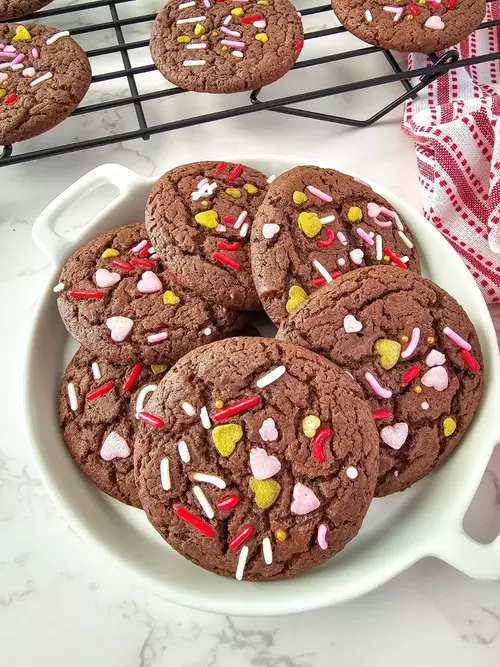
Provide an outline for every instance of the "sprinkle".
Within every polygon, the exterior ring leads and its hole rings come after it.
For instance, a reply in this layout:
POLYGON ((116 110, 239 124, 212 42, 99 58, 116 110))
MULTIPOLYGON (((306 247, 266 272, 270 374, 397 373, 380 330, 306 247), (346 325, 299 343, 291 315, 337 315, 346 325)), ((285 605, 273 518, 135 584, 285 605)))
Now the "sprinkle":
POLYGON ((241 164, 237 164, 235 168, 231 171, 228 177, 228 181, 231 182, 235 180, 243 170, 243 165, 241 164))
MULTIPOLYGON (((323 277, 319 277, 312 280, 311 284, 316 287, 324 284, 328 281, 323 277)), ((329 275, 331 279, 335 279, 341 276, 342 274, 343 273, 336 271, 338 272, 331 272, 329 275)))
POLYGON ((194 23, 201 22, 206 20, 206 16, 200 16, 196 17, 190 17, 176 20, 176 24, 178 25, 188 23, 194 23))
POLYGON ((235 220, 229 216, 227 215, 225 216, 224 217, 224 221, 228 224, 232 226, 234 226, 235 222, 235 220))
POLYGON ((393 263, 401 268, 405 268, 406 270, 407 266, 390 250, 391 249, 385 248, 383 250, 385 254, 393 263))
POLYGON ((388 389, 382 387, 376 379, 370 372, 365 373, 365 377, 371 387, 376 394, 382 398, 387 399, 392 396, 392 391, 388 389))
MULTIPOLYGON (((233 56, 240 57, 240 58, 243 57, 243 52, 239 50, 233 50, 231 53, 233 56)), ((224 46, 223 48, 225 48, 224 46)))
POLYGON ((159 374, 167 370, 168 366, 166 365, 156 364, 152 364, 150 367, 154 375, 159 374))
POLYGON ((168 333, 166 332, 158 332, 160 333, 149 335, 147 339, 148 344, 152 344, 164 341, 168 338, 168 333))
POLYGON ((377 234, 375 239, 376 251, 376 258, 378 261, 382 260, 382 239, 381 235, 377 234))
POLYGON ((326 229, 326 239, 318 241, 317 244, 318 247, 329 247, 333 242, 335 238, 335 234, 331 228, 326 229))
POLYGON ((133 265, 123 260, 119 259, 113 259, 112 264, 112 265, 116 266, 125 270, 131 270, 133 269, 133 265))
POLYGON ((302 49, 304 44, 304 40, 299 40, 294 46, 294 50, 300 50, 302 49))
POLYGON ((424 410, 428 410, 429 408, 430 407, 428 402, 425 401, 421 403, 421 408, 424 410))
POLYGON ((17 71, 18 70, 23 69, 23 65, 19 63, 20 64, 11 64, 11 68, 13 71, 17 71))
POLYGON ((102 298, 103 294, 101 291, 95 290, 83 290, 73 289, 69 291, 69 296, 77 298, 90 299, 95 299, 102 298))
POLYGON ((413 389, 414 392, 418 394, 422 392, 422 387, 418 385, 416 385, 413 389))
POLYGON ((143 387, 139 393, 136 402, 135 413, 136 419, 139 419, 139 413, 143 412, 144 405, 146 396, 150 393, 154 392, 157 387, 158 386, 154 384, 150 384, 143 387))
POLYGON ((449 327, 445 327, 443 330, 443 333, 460 347, 467 351, 471 351, 471 345, 459 335, 449 327))
POLYGON ((244 525, 230 541, 228 546, 229 550, 233 551, 239 547, 254 531, 253 526, 249 524, 244 525))
POLYGON ((401 340, 403 343, 407 343, 409 340, 408 336, 404 335, 402 337, 401 335, 401 340))
POLYGON ((407 384, 412 380, 419 374, 420 370, 419 366, 413 366, 405 372, 401 378, 401 381, 403 384, 407 384))
POLYGON ((371 415, 374 420, 389 418, 391 417, 391 412, 388 410, 381 410, 377 411, 372 411, 371 415))
POLYGON ((62 283, 58 283, 53 289, 53 293, 58 293, 63 291, 65 287, 64 283, 60 282, 62 283))
POLYGON ((223 22, 226 27, 229 23, 230 23, 232 19, 231 15, 227 15, 223 22))
POLYGON ((205 49, 207 46, 207 44, 203 42, 204 43, 191 43, 186 45, 186 48, 189 49, 205 49))
POLYGON ((342 257, 341 256, 338 260, 338 265, 340 266, 344 266, 346 262, 346 260, 342 257))
POLYGON ((418 16, 420 13, 420 11, 417 6, 412 3, 408 3, 407 7, 413 16, 418 16))
POLYGON ((195 6, 196 2, 194 0, 190 0, 192 1, 181 3, 178 7, 178 9, 182 9, 190 7, 195 6))
POLYGON ((197 486, 193 486, 193 492, 201 507, 206 516, 210 519, 214 518, 215 513, 207 498, 201 488, 197 486))
POLYGON ((154 265, 152 264, 154 263, 149 260, 141 258, 133 258, 130 260, 132 264, 139 266, 143 266, 148 268, 152 268, 154 265))
POLYGON ((447 6, 448 9, 452 9, 455 4, 456 0, 449 0, 447 6))
POLYGON ((51 45, 63 37, 69 36, 70 32, 66 30, 66 31, 57 32, 45 41, 47 45, 51 45))
POLYGON ((245 210, 240 213, 234 224, 234 229, 239 229, 241 226, 245 221, 247 218, 248 214, 245 210))
POLYGON ((35 79, 30 82, 30 86, 33 87, 37 85, 42 82, 52 78, 52 72, 48 72, 43 75, 35 79))
POLYGON ((183 463, 189 463, 191 459, 189 450, 187 444, 184 440, 180 440, 178 444, 178 449, 179 455, 183 463))
POLYGON ((212 414, 213 421, 220 421, 227 418, 246 410, 258 404, 259 400, 259 396, 250 396, 250 397, 237 401, 230 403, 220 410, 212 414))
POLYGON ((196 413, 195 409, 191 404, 187 402, 182 402, 181 407, 186 414, 191 417, 195 415, 196 413))
POLYGON ((397 213, 393 212, 394 214, 394 220, 399 231, 404 231, 404 227, 397 213))
POLYGON ((348 244, 348 243, 347 239, 343 233, 339 231, 338 233, 337 231, 337 237, 341 244, 345 246, 348 244))
POLYGON ((205 64, 206 62, 205 60, 201 59, 197 60, 184 60, 183 62, 183 66, 200 66, 205 64))
POLYGON ((75 412, 78 408, 78 401, 74 384, 70 382, 67 386, 67 391, 71 410, 75 412))
POLYGON ((220 399, 215 402, 215 407, 218 409, 222 408, 224 406, 224 402, 220 399))
POLYGON ((324 225, 328 224, 335 221, 336 217, 335 215, 332 215, 321 218, 320 217, 320 222, 324 225))
POLYGON ((210 8, 211 5, 210 4, 209 0, 203 0, 205 7, 210 8))
POLYGON ((277 177, 275 174, 273 174, 269 177, 268 178, 266 182, 269 184, 272 184, 277 177))
POLYGON ((409 258, 408 256, 407 256, 403 256, 400 258, 402 262, 406 264, 407 262, 408 264, 409 258))
POLYGON ((475 372, 478 370, 479 366, 475 360, 474 360, 469 351, 465 349, 461 349, 461 354, 465 362, 471 371, 475 372))
POLYGON ((325 550, 328 548, 328 544, 326 538, 327 532, 327 528, 325 524, 321 524, 318 526, 317 535, 317 542, 320 549, 325 550))
POLYGON ((323 443, 332 433, 331 429, 327 427, 323 427, 316 433, 313 439, 312 444, 313 450, 313 454, 317 461, 322 462, 325 460, 323 449, 323 443))
POLYGON ((240 19, 240 23, 249 23, 263 19, 265 17, 261 14, 257 14, 259 15, 245 16, 240 19))
POLYGON ((276 539, 281 542, 285 541, 287 537, 287 533, 286 530, 282 529, 278 529, 275 533, 276 539))
POLYGON ((166 457, 161 460, 160 465, 160 472, 162 487, 165 491, 169 491, 171 488, 171 482, 169 461, 166 457))
POLYGON ((346 471, 346 474, 349 479, 353 480, 357 478, 359 473, 358 474, 358 470, 353 466, 349 466, 346 471))
POLYGON ((219 174, 224 170, 225 166, 226 163, 222 161, 218 163, 215 169, 215 173, 218 174, 219 174))
POLYGON ((249 223, 247 222, 246 222, 242 225, 239 236, 240 235, 241 238, 245 238, 249 228, 249 223))
POLYGON ((323 201, 328 202, 328 203, 333 201, 333 198, 329 195, 320 190, 314 186, 310 185, 306 186, 306 188, 310 193, 318 198, 323 201))
POLYGON ((231 508, 235 506, 239 503, 239 497, 235 495, 231 495, 223 498, 219 500, 216 504, 217 509, 224 511, 231 508))
POLYGON ((212 254, 212 258, 217 261, 220 261, 221 263, 226 265, 233 269, 238 270, 241 268, 241 264, 238 262, 215 250, 212 254))
POLYGON ((237 31, 229 29, 223 26, 223 27, 220 28, 221 31, 228 35, 237 37, 241 37, 241 33, 237 31))
POLYGON ((272 564, 273 560, 272 546, 271 543, 270 538, 266 536, 262 542, 262 547, 264 562, 268 565, 272 564))
POLYGON ((240 553, 237 566, 235 577, 238 581, 242 580, 247 559, 248 558, 249 550, 247 546, 243 546, 240 553))
POLYGON ((20 63, 25 59, 25 55, 22 53, 18 53, 20 54, 17 54, 13 61, 11 63, 11 68, 16 65, 20 63))
POLYGON ((174 513, 178 516, 197 530, 197 531, 210 538, 214 537, 214 532, 211 526, 197 517, 192 514, 182 506, 174 506, 174 513))
POLYGON ((239 242, 229 243, 223 240, 219 240, 218 242, 217 240, 217 247, 220 249, 228 251, 234 251, 238 249, 240 245, 239 242))
POLYGON ((374 245, 374 242, 372 238, 368 235, 366 231, 361 228, 356 228, 356 232, 360 237, 363 240, 370 246, 374 245))
POLYGON ((164 424, 163 420, 145 411, 142 411, 137 414, 137 419, 138 419, 156 428, 163 428, 164 424))
POLYGON ((313 260, 313 264, 318 271, 324 278, 326 282, 331 282, 333 279, 329 272, 326 269, 317 259, 313 260))
POLYGON ((372 16, 372 15, 369 9, 366 9, 364 14, 365 20, 369 23, 371 23, 373 19, 372 16))
POLYGON ((218 488, 222 490, 222 489, 226 488, 226 484, 224 480, 219 477, 212 475, 201 473, 194 473, 192 477, 196 481, 211 484, 218 488))
POLYGON ((110 391, 114 387, 114 383, 110 381, 88 393, 87 392, 86 399, 88 402, 110 391))
POLYGON ((123 386, 123 391, 125 392, 129 391, 140 373, 142 369, 142 364, 136 364, 132 369, 130 373, 127 377, 123 386))
POLYGON ((38 50, 36 48, 32 48, 31 53, 32 57, 36 59, 37 57, 38 59, 38 50))
POLYGON ((210 327, 206 327, 203 331, 203 334, 206 336, 210 336, 212 332, 212 329, 210 327))
POLYGON ((413 354, 417 347, 420 339, 420 328, 414 327, 412 332, 411 339, 408 346, 406 348, 401 354, 401 358, 406 359, 410 357, 413 354))
POLYGON ((205 429, 210 429, 211 427, 211 423, 206 406, 203 406, 200 411, 200 419, 202 424, 205 429))
POLYGON ((92 371, 94 379, 98 380, 102 377, 100 368, 98 363, 97 362, 93 362, 91 366, 92 371))
POLYGON ((258 380, 257 379, 256 386, 259 388, 263 388, 274 382, 282 376, 286 372, 286 368, 283 364, 274 369, 258 380))

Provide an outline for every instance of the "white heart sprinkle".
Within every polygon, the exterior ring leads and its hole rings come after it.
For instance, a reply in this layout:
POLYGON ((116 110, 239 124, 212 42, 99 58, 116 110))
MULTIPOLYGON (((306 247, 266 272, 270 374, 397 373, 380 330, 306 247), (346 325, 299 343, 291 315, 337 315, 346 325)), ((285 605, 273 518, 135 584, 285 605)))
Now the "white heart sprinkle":
POLYGON ((110 461, 116 458, 127 458, 131 453, 131 449, 123 437, 112 430, 105 439, 102 444, 100 452, 101 458, 106 461, 110 461))
POLYGON ((344 317, 344 328, 347 333, 356 333, 362 330, 363 326, 361 322, 356 319, 352 314, 349 314, 344 317))
POLYGON ((111 272, 106 269, 101 268, 96 271, 94 278, 96 283, 98 287, 104 288, 113 286, 121 280, 121 276, 117 273, 111 272))
POLYGON ((120 316, 115 316, 107 319, 106 322, 106 326, 110 329, 111 333, 111 339, 116 342, 120 342, 126 339, 130 333, 133 327, 134 323, 132 319, 126 317, 120 316))
POLYGON ((274 223, 267 223, 263 225, 262 233, 264 238, 267 239, 272 239, 275 235, 279 233, 280 229, 280 226, 274 223))
POLYGON ((361 249, 357 248, 353 249, 350 253, 351 260, 357 265, 361 265, 363 261, 364 255, 363 251, 361 249))

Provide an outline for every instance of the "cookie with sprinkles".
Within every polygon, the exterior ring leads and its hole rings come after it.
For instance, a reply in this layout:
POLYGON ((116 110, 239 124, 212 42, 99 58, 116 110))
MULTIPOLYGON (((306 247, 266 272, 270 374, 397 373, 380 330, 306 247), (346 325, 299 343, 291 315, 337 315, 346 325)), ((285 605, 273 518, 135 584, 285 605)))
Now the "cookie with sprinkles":
POLYGON ((346 29, 365 42, 387 49, 392 49, 407 52, 433 53, 457 44, 466 38, 477 28, 484 18, 486 10, 486 0, 398 0, 393 3, 380 0, 331 0, 333 10, 346 29))
POLYGON ((17 18, 22 17, 35 12, 44 7, 52 2, 52 0, 0 0, 0 21, 8 21, 17 18))
POLYGON ((326 561, 356 536, 372 498, 378 470, 378 439, 375 425, 358 386, 345 373, 320 356, 292 344, 272 339, 239 337, 220 341, 189 353, 167 373, 150 400, 135 440, 134 461, 142 506, 153 526, 173 548, 197 565, 221 575, 256 581, 296 576, 326 561))
POLYGON ((169 81, 182 88, 196 92, 229 93, 253 90, 275 81, 285 75, 292 67, 300 53, 304 39, 302 22, 294 6, 287 0, 196 0, 186 1, 171 0, 159 13, 153 25, 150 46, 153 60, 157 68, 169 81))
POLYGON ((260 310, 260 303, 253 282, 250 261, 250 230, 255 215, 265 196, 268 185, 265 177, 261 172, 241 164, 208 161, 188 164, 173 169, 162 176, 153 189, 148 200, 146 210, 146 227, 154 247, 170 269, 175 273, 181 283, 201 296, 225 307, 246 310, 260 310))
POLYGON ((392 263, 404 270, 419 271, 419 258, 409 230, 390 204, 364 183, 332 169, 324 169, 314 166, 299 166, 281 175, 273 182, 252 226, 251 241, 252 266, 255 285, 263 306, 270 318, 278 325, 310 294, 320 286, 337 278, 344 273, 369 265, 392 263))
POLYGON ((437 285, 413 272, 399 270, 395 267, 369 267, 345 275, 319 290, 286 321, 277 336, 325 355, 357 380, 370 404, 380 435, 380 474, 376 493, 380 496, 403 490, 422 478, 448 457, 463 437, 473 418, 481 397, 483 369, 481 350, 476 332, 466 313, 452 297, 437 285))
POLYGON ((6 145, 32 138, 50 129, 60 123, 77 107, 85 95, 91 82, 91 71, 89 61, 85 53, 67 32, 43 25, 6 23, 0 25, 0 144, 6 145))
POLYGON ((102 358, 117 363, 171 364, 193 348, 233 334, 243 326, 245 320, 239 313, 214 304, 180 286, 174 273, 166 269, 149 241, 143 224, 133 224, 103 233, 80 248, 68 259, 62 270, 59 283, 55 287, 60 314, 67 329, 77 340, 102 358))
POLYGON ((75 461, 85 475, 89 477, 100 490, 125 503, 141 507, 134 476, 133 455, 133 442, 139 421, 136 415, 144 410, 151 395, 167 369, 166 366, 148 366, 137 364, 126 366, 112 364, 89 350, 80 348, 66 369, 62 383, 59 401, 59 417, 65 441, 75 461))

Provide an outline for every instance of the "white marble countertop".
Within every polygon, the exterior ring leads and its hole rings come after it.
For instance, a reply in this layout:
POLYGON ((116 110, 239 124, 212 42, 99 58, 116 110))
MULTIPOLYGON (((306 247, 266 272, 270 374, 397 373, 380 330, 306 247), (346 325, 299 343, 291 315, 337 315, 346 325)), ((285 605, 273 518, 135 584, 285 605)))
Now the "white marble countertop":
MULTIPOLYGON (((412 144, 399 128, 400 109, 376 125, 362 130, 266 112, 156 136, 146 143, 141 140, 0 169, 0 306, 3 313, 0 340, 4 353, 0 403, 2 434, 0 445, 0 664, 12 667, 78 667, 119 665, 123 667, 231 667, 247 665, 270 667, 316 667, 357 664, 389 667, 433 665, 496 667, 500 664, 500 583, 475 582, 437 560, 424 560, 376 591, 350 604, 292 617, 253 619, 223 617, 180 608, 136 586, 75 535, 48 496, 33 465, 22 422, 20 373, 31 312, 48 273, 48 262, 31 240, 31 225, 42 208, 74 180, 102 162, 116 161, 144 175, 158 174, 179 162, 231 153, 287 153, 353 170, 375 180, 418 207, 420 200, 412 144)), ((500 452, 497 448, 465 525, 475 537, 491 538, 500 527, 500 452)), ((39 148, 55 140, 73 141, 134 128, 130 108, 124 107, 98 115, 74 118, 31 145, 39 148)), ((387 63, 378 54, 360 62, 348 61, 307 73, 293 72, 294 85, 320 85, 387 72, 387 63)), ((323 101, 311 107, 336 113, 356 111, 363 118, 391 100, 400 89, 396 84, 323 101)), ((182 99, 149 103, 146 109, 149 122, 164 122, 173 114, 198 113, 210 106, 229 102, 185 95, 182 99)), ((109 99, 125 90, 120 79, 107 86, 93 86, 86 102, 109 99)), ((121 17, 151 11, 162 3, 141 0, 118 7, 121 17)), ((113 35, 94 33, 80 38, 86 49, 113 42, 113 35)), ((82 25, 93 19, 88 13, 57 18, 59 28, 82 25)), ((67 225, 87 216, 95 201, 76 206, 74 220, 62 222, 67 225)), ((323 48, 345 48, 353 39, 345 34, 323 48)), ((165 85, 154 73, 144 80, 145 90, 165 85)), ((94 58, 94 74, 112 66, 105 58, 94 58)), ((308 27, 320 28, 325 26, 325 14, 309 18, 308 27)), ((149 62, 146 48, 134 53, 134 64, 149 62)), ((271 94, 290 93, 286 78, 271 94)), ((138 31, 126 37, 141 40, 147 32, 148 23, 138 31)), ((305 56, 313 55, 306 43, 305 56)))

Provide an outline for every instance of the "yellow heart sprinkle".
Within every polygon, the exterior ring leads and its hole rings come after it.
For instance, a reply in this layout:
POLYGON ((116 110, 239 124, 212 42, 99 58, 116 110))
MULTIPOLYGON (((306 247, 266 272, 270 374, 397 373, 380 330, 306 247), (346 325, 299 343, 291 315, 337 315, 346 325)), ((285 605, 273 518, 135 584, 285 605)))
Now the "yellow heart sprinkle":
POLYGON ((206 31, 204 26, 198 23, 195 27, 194 29, 194 33, 196 36, 200 36, 205 34, 206 31))
POLYGON ((267 509, 275 502, 278 497, 281 490, 281 486, 275 479, 257 480, 252 476, 249 483, 250 489, 255 493, 255 502, 260 509, 267 509))
POLYGON ((286 304, 286 309, 289 314, 298 307, 308 296, 306 292, 299 286, 294 285, 289 290, 289 298, 286 304))
POLYGON ((191 40, 189 36, 180 36, 177 38, 177 42, 180 43, 189 43, 191 40))
POLYGON ((268 42, 268 38, 267 34, 263 33, 258 33, 255 35, 255 39, 263 43, 268 42))
POLYGON ((445 437, 449 437, 450 436, 455 432, 457 425, 455 421, 452 417, 448 417, 444 419, 443 424, 443 429, 445 437))
POLYGON ((7 91, 6 90, 2 88, 1 90, 0 88, 0 99, 4 97, 5 96, 7 91))
POLYGON ((241 197, 241 193, 239 189, 237 188, 230 187, 226 189, 226 194, 234 198, 235 199, 237 199, 241 197))
POLYGON ((258 189, 255 185, 247 183, 243 186, 247 193, 251 195, 254 195, 258 193, 258 189))
POLYGON ((12 39, 12 41, 30 41, 31 39, 31 35, 27 29, 23 26, 19 25, 16 30, 15 36, 12 39))
POLYGON ((400 358, 401 349, 401 345, 399 342, 388 339, 380 339, 376 341, 375 346, 376 353, 380 356, 380 362, 382 367, 386 370, 393 368, 400 358))
POLYGON ((179 303, 180 299, 173 291, 167 290, 163 295, 163 301, 164 305, 175 305, 179 303))
POLYGON ((204 227, 211 229, 217 227, 218 221, 218 216, 217 212, 212 209, 205 211, 203 211, 195 215, 195 219, 197 223, 204 227))
POLYGON ((302 421, 302 429, 305 436, 312 439, 315 435, 317 430, 321 424, 320 420, 317 416, 313 415, 307 415, 302 421))
POLYGON ((231 15, 235 17, 240 17, 244 15, 244 12, 242 8, 236 8, 230 11, 231 15))
POLYGON ((299 204, 304 202, 307 201, 307 197, 303 192, 299 191, 294 191, 293 196, 293 200, 295 204, 299 204))
POLYGON ((166 365, 151 365, 151 369, 154 374, 158 374, 163 372, 167 370, 168 366, 166 365))
POLYGON ((322 228, 322 224, 317 214, 312 212, 303 212, 299 215, 297 220, 299 227, 302 231, 308 238, 312 238, 320 232, 322 228))
POLYGON ((102 254, 102 258, 106 259, 107 258, 117 257, 120 256, 120 252, 112 248, 107 248, 102 254))
POLYGON ((349 208, 347 216, 348 220, 353 223, 358 221, 362 219, 362 212, 360 208, 356 206, 353 206, 349 208))
POLYGON ((233 452, 237 443, 243 436, 243 432, 242 427, 238 424, 227 424, 221 425, 215 427, 212 432, 212 437, 217 450, 223 457, 229 457, 233 452))

